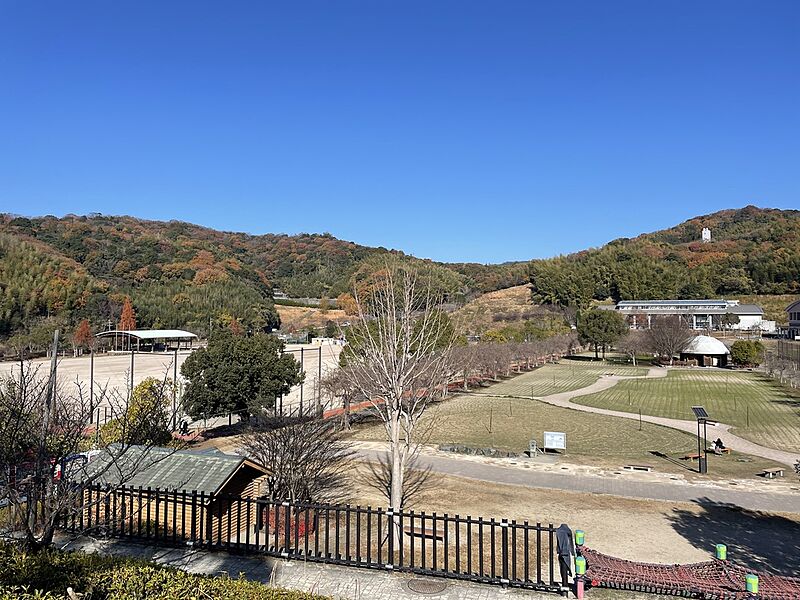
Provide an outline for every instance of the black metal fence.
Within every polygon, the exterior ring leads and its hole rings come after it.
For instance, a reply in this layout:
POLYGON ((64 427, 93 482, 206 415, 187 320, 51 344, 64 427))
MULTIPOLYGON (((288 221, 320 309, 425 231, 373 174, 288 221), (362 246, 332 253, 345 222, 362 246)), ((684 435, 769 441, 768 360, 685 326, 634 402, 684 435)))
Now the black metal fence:
POLYGON ((553 525, 523 521, 408 511, 346 505, 283 503, 239 496, 144 488, 117 488, 90 486, 82 489, 75 509, 64 515, 61 525, 66 530, 140 540, 165 545, 182 545, 350 566, 407 572, 548 591, 558 591, 555 529, 553 525))

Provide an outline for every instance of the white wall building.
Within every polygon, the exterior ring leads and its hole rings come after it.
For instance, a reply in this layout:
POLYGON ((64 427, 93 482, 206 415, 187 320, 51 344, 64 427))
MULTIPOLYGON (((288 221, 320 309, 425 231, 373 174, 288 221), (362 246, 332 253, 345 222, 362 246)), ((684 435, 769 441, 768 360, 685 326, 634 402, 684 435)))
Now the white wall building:
POLYGON ((712 236, 711 231, 709 228, 705 227, 702 229, 701 236, 701 240, 704 242, 709 242, 712 240, 712 236))
POLYGON ((759 305, 743 304, 736 300, 712 299, 703 299, 699 300, 639 300, 621 301, 613 308, 625 316, 632 329, 649 329, 655 316, 673 316, 677 315, 685 317, 690 327, 697 330, 714 329, 723 329, 723 316, 729 313, 738 317, 738 323, 732 324, 729 328, 739 330, 752 330, 759 329, 763 332, 775 332, 775 321, 764 321, 764 311, 759 305))

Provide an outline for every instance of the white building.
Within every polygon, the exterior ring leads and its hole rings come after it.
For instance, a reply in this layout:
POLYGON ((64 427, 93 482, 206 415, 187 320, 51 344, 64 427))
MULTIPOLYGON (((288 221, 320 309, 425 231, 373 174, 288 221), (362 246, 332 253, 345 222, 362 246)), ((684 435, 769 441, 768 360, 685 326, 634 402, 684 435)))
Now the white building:
POLYGON ((632 329, 649 329, 655 316, 684 316, 692 329, 700 330, 724 328, 723 321, 724 315, 729 314, 737 316, 739 322, 730 325, 730 329, 745 330, 754 330, 759 329, 764 332, 775 331, 775 321, 764 321, 764 311, 759 305, 743 304, 736 300, 712 299, 700 300, 639 300, 621 301, 613 308, 623 314, 632 329))
POLYGON ((711 230, 707 227, 702 228, 701 237, 702 242, 710 242, 712 239, 711 230))

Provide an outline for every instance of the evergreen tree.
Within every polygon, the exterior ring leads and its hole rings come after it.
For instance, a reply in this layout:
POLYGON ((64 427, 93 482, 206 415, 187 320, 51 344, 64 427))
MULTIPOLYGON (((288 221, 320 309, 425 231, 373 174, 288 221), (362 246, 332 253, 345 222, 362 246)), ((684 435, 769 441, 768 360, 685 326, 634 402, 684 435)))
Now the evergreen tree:
POLYGON ((604 360, 606 349, 619 341, 628 330, 627 326, 623 317, 615 311, 594 309, 582 314, 578 324, 578 336, 582 344, 588 343, 594 345, 595 358, 598 358, 598 350, 602 347, 602 356, 604 360))
POLYGON ((248 337, 235 336, 228 328, 213 332, 207 347, 198 349, 188 357, 181 367, 181 373, 188 381, 184 398, 184 406, 188 413, 195 418, 234 411, 244 417, 248 415, 261 415, 273 408, 277 397, 287 394, 293 386, 299 384, 303 379, 302 367, 291 355, 282 353, 284 346, 280 340, 273 336, 261 333, 248 337))

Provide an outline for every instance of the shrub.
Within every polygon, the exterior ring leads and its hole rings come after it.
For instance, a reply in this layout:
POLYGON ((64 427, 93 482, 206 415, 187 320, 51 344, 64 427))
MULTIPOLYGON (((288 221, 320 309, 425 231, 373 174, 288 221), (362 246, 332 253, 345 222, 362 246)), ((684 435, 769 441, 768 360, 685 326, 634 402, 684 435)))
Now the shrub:
POLYGON ((761 342, 753 340, 740 340, 733 343, 730 350, 733 363, 740 366, 757 366, 763 361, 764 353, 764 347, 761 342))
POLYGON ((117 557, 107 557, 89 553, 48 550, 33 554, 24 552, 10 545, 0 545, 0 600, 67 600, 66 589, 71 586, 75 592, 91 595, 92 600, 194 600, 198 598, 213 598, 217 600, 322 600, 324 598, 303 592, 272 588, 240 577, 236 579, 225 576, 208 576, 191 574, 171 567, 164 567, 143 560, 117 557))

